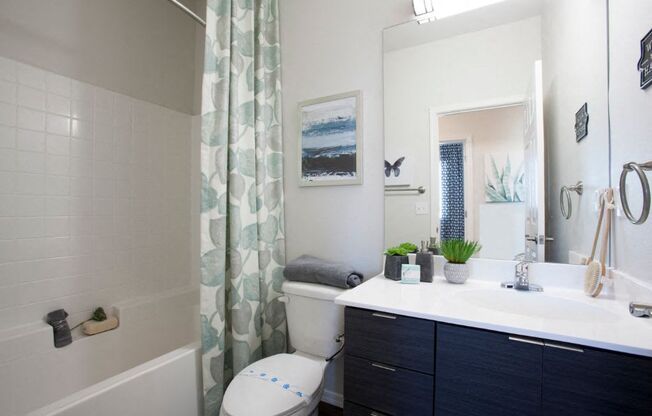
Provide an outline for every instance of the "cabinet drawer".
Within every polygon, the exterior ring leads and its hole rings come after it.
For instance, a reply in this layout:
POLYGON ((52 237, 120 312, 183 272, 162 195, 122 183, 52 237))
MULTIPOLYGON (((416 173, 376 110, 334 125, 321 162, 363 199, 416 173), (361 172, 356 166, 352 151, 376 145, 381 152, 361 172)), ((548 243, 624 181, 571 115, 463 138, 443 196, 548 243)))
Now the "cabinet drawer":
POLYGON ((437 416, 485 416, 490 415, 513 416, 540 416, 543 343, 538 340, 505 334, 444 324, 437 324, 437 340, 436 409, 437 416))
POLYGON ((543 416, 585 415, 598 416, 635 416, 652 415, 652 359, 613 352, 575 346, 569 346, 552 341, 546 343, 544 350, 543 381, 543 416))
POLYGON ((363 359, 345 355, 344 384, 344 395, 346 400, 364 406, 375 409, 382 413, 398 416, 403 415, 416 416, 433 414, 434 384, 433 376, 428 375, 363 359))
POLYGON ((361 309, 346 307, 345 316, 346 353, 354 356, 434 375, 435 323, 431 321, 361 309))
POLYGON ((345 401, 344 404, 343 415, 346 416, 387 416, 386 414, 364 407, 348 401, 345 401))

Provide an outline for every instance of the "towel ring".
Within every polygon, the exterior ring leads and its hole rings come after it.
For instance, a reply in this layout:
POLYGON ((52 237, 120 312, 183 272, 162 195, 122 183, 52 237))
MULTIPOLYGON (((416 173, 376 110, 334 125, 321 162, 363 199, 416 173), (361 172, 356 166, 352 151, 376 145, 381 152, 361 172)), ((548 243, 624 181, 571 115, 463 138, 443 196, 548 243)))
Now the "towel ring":
POLYGON ((578 180, 577 184, 569 186, 562 186, 560 193, 560 209, 563 217, 567 220, 571 218, 572 214, 572 205, 571 192, 574 192, 581 196, 583 193, 583 182, 578 180))
POLYGON ((620 197, 623 209, 626 216, 633 224, 638 225, 643 224, 647 219, 649 215, 651 202, 650 187, 645 171, 649 171, 652 170, 652 160, 642 164, 631 162, 625 164, 621 173, 619 182, 620 192, 620 197), (630 209, 625 188, 627 175, 633 170, 637 175, 640 181, 643 193, 643 205, 641 213, 638 218, 634 217, 630 209))

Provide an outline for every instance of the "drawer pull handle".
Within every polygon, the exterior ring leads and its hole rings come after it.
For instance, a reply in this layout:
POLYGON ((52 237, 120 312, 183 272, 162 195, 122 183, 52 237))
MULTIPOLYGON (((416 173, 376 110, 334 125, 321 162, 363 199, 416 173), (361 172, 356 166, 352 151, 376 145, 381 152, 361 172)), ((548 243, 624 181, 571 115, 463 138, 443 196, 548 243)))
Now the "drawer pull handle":
POLYGON ((396 316, 384 314, 382 313, 372 313, 372 316, 380 318, 395 320, 396 318, 396 316))
POLYGON ((584 350, 580 348, 563 345, 545 342, 545 346, 548 347, 569 351, 582 353, 585 351, 584 350))
POLYGON ((371 363, 372 366, 377 368, 389 371, 394 372, 397 370, 391 367, 390 367, 375 363, 371 363))
POLYGON ((544 343, 540 341, 532 339, 510 336, 507 338, 511 341, 518 342, 535 345, 544 346, 544 343))

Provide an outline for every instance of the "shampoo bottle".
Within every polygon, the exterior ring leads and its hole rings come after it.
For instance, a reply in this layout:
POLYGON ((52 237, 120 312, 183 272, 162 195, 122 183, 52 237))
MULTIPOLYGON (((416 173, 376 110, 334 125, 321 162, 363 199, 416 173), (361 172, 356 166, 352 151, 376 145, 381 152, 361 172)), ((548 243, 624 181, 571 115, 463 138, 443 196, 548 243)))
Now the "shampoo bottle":
POLYGON ((426 241, 421 241, 421 250, 416 255, 416 259, 414 263, 420 266, 420 282, 433 282, 434 259, 432 253, 428 251, 428 245, 426 241))

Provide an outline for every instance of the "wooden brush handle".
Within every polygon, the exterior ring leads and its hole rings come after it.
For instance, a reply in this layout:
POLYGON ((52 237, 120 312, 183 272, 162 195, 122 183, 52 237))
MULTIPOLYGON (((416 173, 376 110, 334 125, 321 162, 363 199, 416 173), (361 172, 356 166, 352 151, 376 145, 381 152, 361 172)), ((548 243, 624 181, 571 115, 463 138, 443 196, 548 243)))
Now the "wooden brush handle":
POLYGON ((589 258, 587 264, 591 263, 595 257, 595 253, 596 251, 597 245, 600 235, 605 208, 604 194, 600 199, 600 210, 599 217, 594 237, 593 242, 591 253, 589 258))
MULTIPOLYGON (((606 204, 603 198, 603 204, 605 204, 606 217, 606 221, 601 248, 600 256, 600 260, 602 267, 602 274, 606 276, 606 259, 609 240, 610 232, 612 217, 612 209, 606 207, 606 204)), ((613 190, 608 189, 605 194, 606 199, 609 203, 611 205, 613 201, 613 190)))

